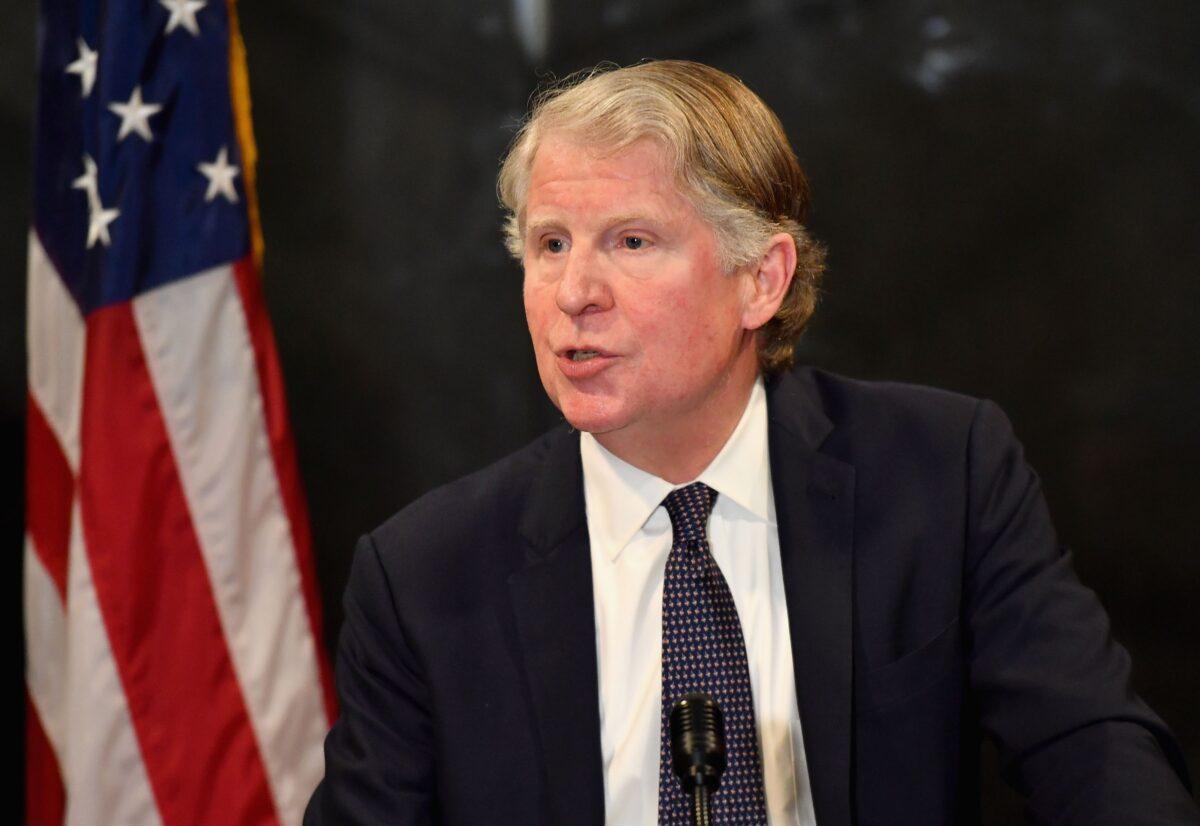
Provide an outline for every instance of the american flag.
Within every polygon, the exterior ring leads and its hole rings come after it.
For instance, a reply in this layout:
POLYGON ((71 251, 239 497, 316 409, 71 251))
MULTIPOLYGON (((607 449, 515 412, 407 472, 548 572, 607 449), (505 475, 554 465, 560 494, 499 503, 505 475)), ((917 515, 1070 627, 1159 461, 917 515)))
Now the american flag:
POLYGON ((260 287, 258 235, 247 78, 233 0, 41 0, 34 217, 29 241, 28 324, 27 526, 24 571, 28 698, 27 807, 30 824, 299 823, 308 796, 324 771, 321 744, 334 712, 329 672, 320 645, 320 621, 307 520, 287 418, 277 357, 260 287))

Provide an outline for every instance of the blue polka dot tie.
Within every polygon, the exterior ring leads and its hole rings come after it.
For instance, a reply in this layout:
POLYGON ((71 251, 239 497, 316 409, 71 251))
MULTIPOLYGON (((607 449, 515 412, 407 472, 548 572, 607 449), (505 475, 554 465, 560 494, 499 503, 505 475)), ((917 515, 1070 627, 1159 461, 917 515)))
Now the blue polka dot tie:
POLYGON ((766 824, 764 786, 745 647, 740 623, 730 590, 709 549, 706 525, 718 494, 699 481, 669 494, 664 502, 673 526, 673 542, 666 566, 663 595, 661 752, 660 759, 659 824, 692 826, 690 803, 671 768, 669 714, 675 702, 691 691, 703 691, 714 698, 724 714, 728 764, 717 792, 711 799, 712 824, 766 824))

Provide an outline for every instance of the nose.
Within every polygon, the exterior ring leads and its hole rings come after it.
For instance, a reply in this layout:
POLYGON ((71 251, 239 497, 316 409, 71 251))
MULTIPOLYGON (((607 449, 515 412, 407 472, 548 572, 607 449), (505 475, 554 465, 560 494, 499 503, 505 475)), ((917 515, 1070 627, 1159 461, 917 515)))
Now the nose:
POLYGON ((560 310, 567 315, 574 316, 606 310, 612 306, 612 297, 603 261, 591 250, 578 243, 570 250, 559 281, 556 293, 556 303, 560 310))

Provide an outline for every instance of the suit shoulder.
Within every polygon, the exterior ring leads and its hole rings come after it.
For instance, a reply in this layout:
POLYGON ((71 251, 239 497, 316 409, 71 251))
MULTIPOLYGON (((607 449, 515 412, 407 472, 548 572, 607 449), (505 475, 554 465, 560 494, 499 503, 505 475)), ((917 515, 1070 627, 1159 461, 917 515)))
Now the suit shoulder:
POLYGON ((431 490, 400 510, 368 535, 385 559, 392 554, 429 554, 441 557, 461 553, 466 549, 509 540, 515 532, 517 520, 530 487, 551 451, 564 449, 575 436, 564 426, 558 426, 522 448, 484 468, 431 490))
POLYGON ((906 382, 856 379, 821 370, 813 369, 806 372, 833 426, 828 447, 840 452, 857 453, 867 450, 876 453, 914 452, 923 455, 962 455, 975 420, 982 408, 996 410, 995 405, 975 397, 939 388, 906 382))
POLYGON ((907 415, 922 418, 937 418, 941 416, 971 417, 982 399, 953 391, 921 384, 889 380, 864 380, 813 368, 810 374, 824 400, 836 412, 850 415, 867 412, 889 415, 907 415))

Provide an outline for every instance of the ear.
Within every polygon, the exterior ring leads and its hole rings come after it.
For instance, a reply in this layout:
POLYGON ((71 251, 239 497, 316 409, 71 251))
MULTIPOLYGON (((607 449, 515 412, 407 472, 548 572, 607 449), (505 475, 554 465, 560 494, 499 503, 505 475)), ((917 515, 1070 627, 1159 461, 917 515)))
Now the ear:
POLYGON ((766 252, 757 263, 749 266, 746 273, 746 298, 743 308, 742 327, 748 330, 758 330, 775 315, 788 291, 796 268, 797 254, 794 238, 788 233, 777 233, 770 238, 766 252))

